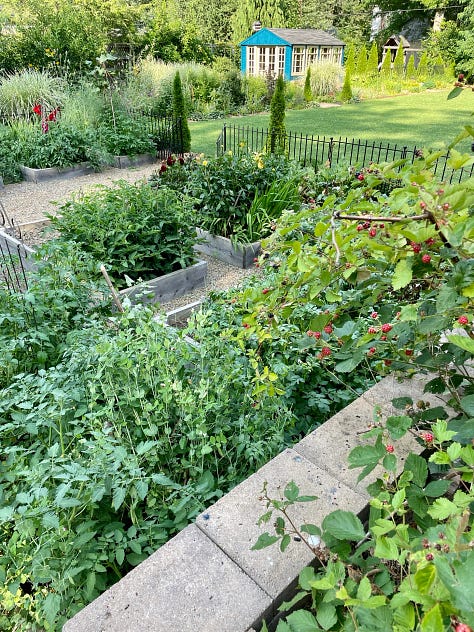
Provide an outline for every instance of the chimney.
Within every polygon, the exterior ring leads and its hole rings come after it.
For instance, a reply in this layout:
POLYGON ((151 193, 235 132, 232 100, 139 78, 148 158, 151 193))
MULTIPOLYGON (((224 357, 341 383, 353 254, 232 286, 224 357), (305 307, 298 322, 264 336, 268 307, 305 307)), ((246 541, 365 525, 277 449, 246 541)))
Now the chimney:
POLYGON ((252 34, 258 32, 262 27, 261 22, 257 20, 258 21, 254 21, 252 25, 252 34))

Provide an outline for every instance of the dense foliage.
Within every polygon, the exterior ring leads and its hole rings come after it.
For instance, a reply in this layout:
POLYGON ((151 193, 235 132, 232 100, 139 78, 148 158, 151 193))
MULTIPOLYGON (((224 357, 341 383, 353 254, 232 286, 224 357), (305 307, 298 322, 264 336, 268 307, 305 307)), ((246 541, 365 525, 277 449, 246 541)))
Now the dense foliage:
POLYGON ((300 202, 299 188, 307 171, 285 157, 286 156, 259 153, 251 154, 244 150, 239 156, 229 152, 215 159, 206 159, 202 156, 186 162, 178 161, 171 165, 164 164, 156 175, 151 178, 153 185, 160 187, 167 186, 187 194, 193 198, 197 216, 196 220, 199 226, 215 234, 246 243, 259 240, 270 232, 272 222, 279 217, 282 211, 289 208, 299 208, 300 202))
MULTIPOLYGON (((450 629, 468 632, 474 624, 472 580, 473 486, 474 381, 470 369, 474 352, 473 333, 474 182, 472 178, 460 184, 440 183, 430 169, 441 153, 416 160, 413 164, 372 165, 351 174, 355 183, 324 198, 323 206, 284 216, 269 242, 266 262, 274 270, 267 287, 235 296, 244 323, 240 338, 254 362, 256 393, 265 389, 265 371, 273 367, 267 355, 275 341, 290 340, 290 325, 299 327, 299 350, 338 374, 348 374, 367 362, 375 372, 398 371, 404 376, 420 372, 428 374, 425 391, 439 396, 451 409, 402 398, 394 404, 403 411, 382 423, 380 410, 366 435, 376 443, 354 448, 349 457, 350 468, 361 467, 360 481, 381 465, 384 473, 369 485, 370 515, 366 526, 351 512, 338 510, 325 517, 321 525, 306 524, 296 529, 288 510, 295 502, 313 500, 301 496, 294 482, 286 487, 283 500, 270 498, 264 488, 263 495, 268 510, 261 518, 262 523, 273 521, 274 533, 264 533, 254 547, 258 549, 279 542, 282 552, 289 546, 293 536, 306 541, 322 567, 306 569, 300 575, 301 592, 280 608, 285 612, 309 596, 311 609, 295 611, 277 625, 279 632, 314 630, 431 630, 438 632, 450 629), (403 464, 397 457, 398 442, 411 432, 428 451, 427 456, 411 453, 403 464)), ((449 166, 455 170, 473 162, 471 157, 452 150, 449 166)), ((267 383, 268 393, 279 388, 276 374, 267 383)))
POLYGON ((98 186, 87 194, 81 194, 63 204, 59 209, 60 215, 51 217, 52 226, 60 231, 60 241, 65 244, 71 241, 77 245, 81 252, 87 253, 96 263, 97 272, 100 264, 105 265, 112 279, 119 288, 127 286, 127 278, 134 280, 147 280, 188 266, 195 262, 194 245, 196 241, 195 222, 192 201, 182 194, 164 187, 157 189, 144 182, 130 183, 119 181, 112 187, 98 186))

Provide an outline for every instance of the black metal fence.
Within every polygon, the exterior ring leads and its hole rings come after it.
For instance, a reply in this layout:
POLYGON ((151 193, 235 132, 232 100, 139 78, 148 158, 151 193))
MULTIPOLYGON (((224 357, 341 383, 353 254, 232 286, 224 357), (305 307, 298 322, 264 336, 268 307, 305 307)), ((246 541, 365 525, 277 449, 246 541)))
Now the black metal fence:
MULTIPOLYGON (((422 149, 381 142, 355 139, 314 136, 306 136, 296 133, 290 132, 286 134, 284 146, 286 155, 290 158, 300 162, 306 166, 311 166, 316 169, 324 166, 329 167, 345 162, 353 166, 365 166, 371 163, 390 162, 402 159, 406 159, 412 162, 422 155, 422 149)), ((216 152, 218 156, 230 151, 234 153, 252 151, 250 152, 262 152, 270 145, 269 130, 231 125, 224 125, 220 135, 216 142, 216 152)), ((433 171, 441 180, 451 183, 460 182, 474 175, 474 165, 454 171, 448 164, 449 152, 437 160, 433 165, 433 171)))
POLYGON ((0 202, 0 286, 6 287, 10 293, 22 292, 28 287, 27 274, 27 270, 32 267, 33 263, 32 256, 35 252, 21 241, 21 233, 10 218, 6 214, 2 204, 0 202))
POLYGON ((162 117, 148 112, 139 112, 134 115, 142 119, 148 132, 152 138, 156 148, 158 158, 165 159, 172 154, 178 155, 183 154, 183 139, 182 122, 181 118, 162 117))

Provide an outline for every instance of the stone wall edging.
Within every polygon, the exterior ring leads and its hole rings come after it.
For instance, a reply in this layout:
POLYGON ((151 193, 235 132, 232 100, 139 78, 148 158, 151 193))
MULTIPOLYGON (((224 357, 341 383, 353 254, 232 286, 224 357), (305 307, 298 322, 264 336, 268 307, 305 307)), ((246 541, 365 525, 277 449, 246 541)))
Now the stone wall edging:
MULTIPOLYGON (((319 500, 296 508, 295 520, 320 524, 325 516, 336 508, 349 509, 361 516, 366 512, 369 498, 364 485, 357 482, 358 471, 347 469, 347 453, 362 441, 360 433, 372 420, 374 406, 380 406, 383 415, 397 414, 390 402, 394 397, 409 396, 415 401, 432 397, 422 391, 427 378, 419 377, 398 383, 394 376, 388 376, 372 387, 361 396, 291 448, 284 451, 198 516, 195 524, 190 525, 66 623, 62 632, 248 632, 259 627, 263 619, 272 620, 278 615, 277 608, 294 590, 300 570, 315 560, 303 543, 293 542, 283 555, 276 546, 256 552, 250 549, 263 529, 255 524, 265 508, 258 498, 263 482, 267 482, 270 495, 281 494, 287 482, 294 479, 302 494, 316 494, 319 500)), ((410 451, 421 452, 422 448, 411 434, 395 445, 401 464, 410 451)))

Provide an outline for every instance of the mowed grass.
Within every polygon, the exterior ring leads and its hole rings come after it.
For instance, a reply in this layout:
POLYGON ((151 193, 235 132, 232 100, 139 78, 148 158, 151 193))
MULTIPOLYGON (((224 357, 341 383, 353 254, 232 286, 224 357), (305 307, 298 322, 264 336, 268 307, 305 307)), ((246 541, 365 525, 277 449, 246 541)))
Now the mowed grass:
MULTIPOLYGON (((308 135, 390 142, 410 148, 417 147, 436 149, 450 143, 462 129, 464 123, 472 123, 471 115, 474 110, 474 96, 471 91, 465 91, 457 98, 448 100, 447 96, 450 90, 445 91, 425 92, 402 96, 379 99, 344 105, 340 107, 322 108, 318 107, 306 110, 287 110, 285 121, 287 131, 308 135)), ((269 113, 250 116, 234 117, 210 121, 190 122, 192 141, 192 151, 212 156, 216 155, 216 142, 224 124, 267 129, 269 121, 269 113)), ((466 141, 461 147, 465 151, 469 150, 471 144, 466 141)))

